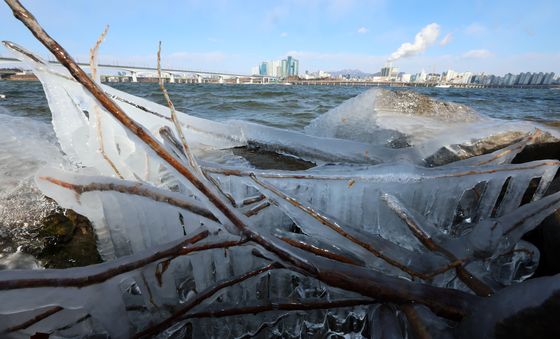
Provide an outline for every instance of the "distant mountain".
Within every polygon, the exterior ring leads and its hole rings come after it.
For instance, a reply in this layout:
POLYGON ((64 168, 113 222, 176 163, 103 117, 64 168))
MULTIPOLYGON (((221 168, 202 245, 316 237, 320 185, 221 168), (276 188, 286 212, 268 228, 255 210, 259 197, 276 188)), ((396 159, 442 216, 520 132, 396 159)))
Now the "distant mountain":
POLYGON ((378 73, 367 73, 357 69, 343 69, 345 70, 333 71, 327 72, 329 73, 334 77, 338 77, 339 75, 346 76, 348 75, 353 78, 362 78, 375 76, 380 75, 378 71, 378 73))

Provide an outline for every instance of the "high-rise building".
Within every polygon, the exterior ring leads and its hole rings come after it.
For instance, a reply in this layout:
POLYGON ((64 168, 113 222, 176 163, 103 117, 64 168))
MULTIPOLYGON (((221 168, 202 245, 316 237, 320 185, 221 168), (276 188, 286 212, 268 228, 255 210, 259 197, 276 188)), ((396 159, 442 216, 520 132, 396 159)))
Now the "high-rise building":
POLYGON ((263 61, 259 67, 259 75, 264 76, 269 75, 268 72, 268 63, 263 61))
POLYGON ((447 82, 452 82, 457 76, 458 78, 458 73, 450 69, 442 73, 442 81, 447 82))
POLYGON ((553 83, 554 75, 556 74, 553 72, 549 72, 551 73, 546 73, 543 80, 542 84, 545 85, 549 85, 553 83))
POLYGON ((543 80, 544 80, 544 76, 543 72, 538 72, 540 73, 533 73, 531 77, 531 79, 529 83, 531 85, 538 85, 542 84, 543 80))
POLYGON ((258 74, 262 76, 272 76, 276 77, 283 78, 291 76, 298 76, 299 72, 299 61, 291 56, 288 56, 286 59, 263 62, 258 66, 258 74))
POLYGON ((269 75, 276 77, 279 77, 281 73, 281 64, 282 64, 280 60, 276 60, 274 61, 270 61, 269 64, 270 66, 269 75))

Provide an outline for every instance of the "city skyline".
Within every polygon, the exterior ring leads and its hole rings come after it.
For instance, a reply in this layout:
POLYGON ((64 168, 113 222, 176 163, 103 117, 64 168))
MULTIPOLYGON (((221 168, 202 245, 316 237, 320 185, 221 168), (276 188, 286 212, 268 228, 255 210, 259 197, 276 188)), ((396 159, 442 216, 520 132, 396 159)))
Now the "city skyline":
MULTIPOLYGON (((163 40, 163 64, 197 69, 249 73, 252 67, 264 60, 284 59, 289 55, 299 60, 300 75, 305 71, 357 69, 370 73, 376 73, 389 58, 398 58, 394 62, 401 69, 412 73, 421 69, 440 73, 448 69, 500 75, 525 72, 554 72, 560 75, 560 46, 554 42, 559 32, 555 14, 560 12, 560 3, 553 1, 507 1, 460 3, 434 2, 419 4, 410 1, 356 0, 319 0, 303 1, 289 0, 266 3, 255 1, 166 1, 155 5, 146 1, 97 1, 93 3, 48 0, 39 2, 25 1, 43 25, 78 59, 86 60, 91 46, 106 23, 112 27, 100 51, 99 61, 154 65, 158 41, 163 40)), ((0 38, 17 42, 44 55, 44 50, 14 18, 5 6, 0 6, 0 38)))

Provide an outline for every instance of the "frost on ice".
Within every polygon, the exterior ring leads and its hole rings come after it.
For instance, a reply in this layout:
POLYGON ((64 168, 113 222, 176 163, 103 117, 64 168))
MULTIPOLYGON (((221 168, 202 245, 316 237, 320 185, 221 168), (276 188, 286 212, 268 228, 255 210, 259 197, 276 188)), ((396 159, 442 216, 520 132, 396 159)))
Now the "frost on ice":
POLYGON ((560 193, 545 195, 560 165, 552 159, 512 165, 511 160, 529 144, 559 137, 557 132, 526 122, 505 122, 485 117, 461 105, 438 102, 417 94, 370 89, 318 118, 301 133, 237 121, 222 124, 177 112, 180 125, 196 161, 191 163, 167 108, 98 83, 105 93, 143 130, 139 133, 122 124, 84 86, 72 78, 67 70, 50 65, 12 42, 4 45, 34 70, 45 90, 60 148, 75 167, 74 171, 43 167, 36 175, 36 183, 45 195, 87 217, 95 228, 98 249, 105 262, 87 267, 58 270, 6 270, 0 272, 0 332, 18 338, 41 332, 64 338, 103 333, 115 338, 135 336, 191 337, 312 336, 345 335, 352 337, 409 337, 428 334, 446 337, 475 333, 492 334, 494 323, 512 312, 502 305, 506 300, 520 310, 529 302, 519 296, 534 292, 542 301, 560 288, 558 277, 523 282, 536 271, 540 251, 521 237, 560 207, 560 193), (237 147, 254 147, 310 161, 314 167, 299 171, 259 170, 231 150, 237 147), (478 314, 495 311, 494 318, 476 322, 478 314))

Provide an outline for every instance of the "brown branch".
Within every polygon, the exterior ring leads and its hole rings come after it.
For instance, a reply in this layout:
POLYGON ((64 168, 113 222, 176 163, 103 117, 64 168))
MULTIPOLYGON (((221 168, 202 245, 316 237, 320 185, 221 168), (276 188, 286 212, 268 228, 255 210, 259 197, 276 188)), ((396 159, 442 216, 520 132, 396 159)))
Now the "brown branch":
POLYGON ((337 261, 353 265, 363 266, 363 264, 353 259, 330 251, 325 249, 314 246, 300 240, 286 237, 280 237, 281 240, 292 246, 306 251, 314 254, 320 256, 337 261))
POLYGON ((345 300, 323 301, 325 300, 317 301, 289 302, 271 302, 266 304, 231 308, 220 308, 213 310, 208 310, 187 314, 179 319, 182 320, 200 318, 216 318, 261 313, 271 311, 288 311, 311 310, 328 309, 350 307, 374 304, 378 302, 372 299, 347 299, 345 300))
POLYGON ((263 194, 257 196, 245 198, 242 202, 241 206, 245 206, 253 204, 261 201, 266 199, 266 198, 263 194))
MULTIPOLYGON (((408 282, 402 279, 389 277, 369 271, 356 274, 349 272, 341 262, 334 266, 332 261, 324 266, 316 267, 317 261, 313 264, 294 256, 277 241, 265 238, 246 224, 236 210, 230 207, 216 195, 208 186, 172 155, 146 130, 139 124, 133 120, 114 102, 110 99, 96 83, 92 81, 70 56, 65 49, 47 34, 28 10, 24 8, 18 0, 5 0, 12 10, 15 17, 21 21, 47 49, 52 52, 59 62, 68 69, 71 75, 91 93, 105 109, 158 155, 161 159, 172 167, 183 176, 219 210, 241 233, 288 263, 292 264, 295 268, 330 285, 369 296, 390 299, 396 302, 413 301, 425 304, 438 314, 457 319, 463 317, 473 305, 469 295, 456 291, 408 282)), ((11 284, 13 288, 24 287, 11 284)), ((349 265, 354 269, 356 266, 349 265)))
MULTIPOLYGON (((96 124, 96 128, 97 136, 99 147, 99 151, 104 159, 109 165, 115 173, 119 178, 123 179, 123 177, 117 168, 115 164, 106 153, 105 150, 101 121, 101 111, 97 105, 94 106, 96 124)), ((105 37, 109 30, 109 26, 107 25, 102 33, 99 37, 94 46, 90 50, 90 68, 93 80, 97 82, 97 63, 96 59, 98 50, 105 37)))
POLYGON ((104 159, 108 163, 111 168, 120 179, 124 179, 123 175, 120 172, 113 161, 110 158, 105 151, 105 149, 102 129, 101 114, 100 108, 98 106, 94 106, 95 115, 96 121, 96 125, 97 137, 99 145, 99 151, 104 159))
POLYGON ((25 329, 52 315, 57 313, 63 310, 63 308, 59 306, 55 306, 55 307, 50 308, 44 312, 43 312, 28 320, 18 325, 15 325, 6 329, 3 333, 7 333, 14 332, 20 330, 25 329))
MULTIPOLYGON (((4 281, 0 281, 0 290, 7 290, 23 288, 56 287, 83 287, 103 282, 118 275, 147 265, 158 260, 169 257, 175 256, 179 253, 184 254, 190 253, 199 250, 195 247, 185 248, 186 245, 191 245, 208 237, 209 231, 203 231, 167 249, 162 250, 140 259, 125 263, 119 266, 111 268, 99 273, 82 277, 62 278, 42 278, 16 279, 4 281)), ((204 245, 203 249, 207 249, 208 245, 204 245)), ((105 264, 99 264, 100 266, 105 264)))
MULTIPOLYGON (((394 197, 385 193, 382 197, 382 199, 391 210, 395 212, 400 219, 405 222, 412 234, 427 248, 431 251, 438 252, 442 254, 446 257, 453 263, 461 263, 465 260, 460 260, 452 253, 434 241, 434 239, 423 228, 418 220, 394 197)), ((493 289, 468 271, 464 266, 459 265, 455 267, 457 276, 473 291, 480 296, 489 296, 494 293, 493 289)))
POLYGON ((269 201, 264 201, 264 202, 250 209, 244 213, 246 217, 251 217, 257 214, 262 210, 266 209, 267 208, 271 205, 269 201))
POLYGON ((161 42, 160 40, 157 55, 157 66, 159 81, 159 85, 162 92, 169 108, 171 113, 171 119, 182 144, 183 150, 191 166, 195 170, 200 171, 199 167, 189 147, 185 137, 180 123, 177 117, 176 111, 173 103, 170 98, 168 93, 164 85, 164 79, 162 78, 161 63, 161 42))
MULTIPOLYGON (((424 178, 429 179, 436 179, 477 175, 491 174, 501 172, 521 171, 550 166, 560 166, 560 161, 554 160, 550 160, 546 161, 536 161, 528 163, 510 165, 499 168, 487 169, 482 170, 474 169, 462 172, 442 175, 424 175, 424 178)), ((262 171, 258 173, 258 176, 262 178, 273 179, 299 179, 320 180, 347 181, 353 179, 357 181, 366 181, 369 179, 357 179, 350 175, 320 175, 305 173, 299 173, 293 174, 262 171)), ((205 167, 204 170, 209 173, 214 173, 229 176, 249 177, 255 173, 253 170, 244 170, 223 168, 205 167)), ((436 172, 440 170, 432 169, 436 172)))
POLYGON ((421 319, 412 305, 408 304, 399 306, 401 310, 402 310, 411 326, 412 331, 414 335, 414 338, 419 339, 430 339, 433 337, 429 333, 421 319))
POLYGON ((90 50, 90 61, 89 59, 91 74, 92 72, 92 78, 95 82, 97 78, 97 53, 100 46, 107 34, 109 29, 109 25, 107 25, 102 33, 99 37, 94 46, 90 50))
POLYGON ((208 175, 203 169, 203 174, 207 180, 211 182, 222 196, 229 201, 230 204, 234 207, 238 207, 236 202, 234 198, 228 193, 224 191, 218 181, 210 175, 208 175))
POLYGON ((211 211, 187 201, 161 193, 153 192, 142 184, 136 183, 132 186, 122 184, 110 183, 92 183, 83 185, 79 184, 75 184, 51 177, 45 176, 41 176, 39 179, 48 181, 56 185, 73 191, 80 195, 84 193, 97 191, 102 192, 107 191, 111 191, 144 197, 155 201, 175 206, 184 209, 208 219, 217 222, 218 220, 212 213, 211 211))
POLYGON ((149 336, 159 332, 169 327, 177 321, 186 313, 196 306, 200 304, 222 289, 235 285, 243 281, 274 269, 282 268, 282 265, 277 263, 273 263, 261 268, 251 271, 239 276, 221 282, 204 290, 198 294, 184 306, 165 320, 142 331, 133 336, 133 338, 140 338, 149 336))

